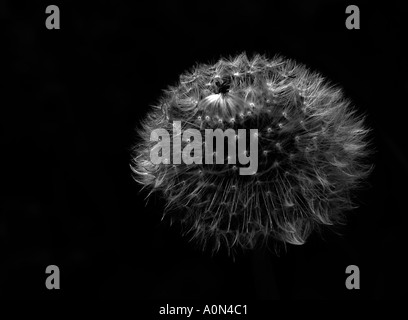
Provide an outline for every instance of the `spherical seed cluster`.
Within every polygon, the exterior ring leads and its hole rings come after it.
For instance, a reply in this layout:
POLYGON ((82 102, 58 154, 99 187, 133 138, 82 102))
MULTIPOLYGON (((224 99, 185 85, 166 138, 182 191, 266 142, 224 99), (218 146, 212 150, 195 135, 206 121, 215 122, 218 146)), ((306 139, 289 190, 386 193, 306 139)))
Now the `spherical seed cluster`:
MULTIPOLYGON (((222 59, 214 65, 199 65, 181 76, 179 82, 165 91, 158 105, 154 107, 147 116, 140 131, 142 142, 136 146, 132 167, 137 181, 152 191, 162 191, 167 204, 163 211, 174 221, 179 221, 193 237, 205 245, 210 243, 213 249, 218 250, 222 244, 229 248, 253 248, 258 241, 272 238, 280 242, 295 244, 303 244, 311 232, 321 225, 331 225, 339 222, 343 212, 351 208, 350 192, 370 172, 370 166, 363 162, 368 152, 365 137, 368 131, 363 124, 363 118, 356 115, 349 102, 344 98, 340 89, 327 84, 322 76, 293 61, 278 57, 270 59, 257 54, 251 59, 242 54, 229 59, 222 59), (239 174, 240 164, 229 164, 226 156, 224 164, 153 164, 150 158, 150 151, 157 142, 150 141, 150 135, 153 129, 165 128, 173 139, 172 129, 174 121, 180 121, 182 130, 197 129, 204 133, 205 129, 258 129, 258 171, 253 175, 245 176, 239 174)), ((190 142, 182 141, 182 149, 190 142)))

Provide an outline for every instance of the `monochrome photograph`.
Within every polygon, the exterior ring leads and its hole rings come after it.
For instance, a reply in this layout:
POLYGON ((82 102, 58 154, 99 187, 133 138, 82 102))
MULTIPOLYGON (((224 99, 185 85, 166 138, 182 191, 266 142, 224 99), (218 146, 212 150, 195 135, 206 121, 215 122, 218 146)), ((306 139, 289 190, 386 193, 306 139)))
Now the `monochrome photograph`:
POLYGON ((264 1, 159 1, 133 2, 105 0, 97 1, 4 1, 0 6, 3 45, 0 130, 1 155, 0 236, 0 300, 133 300, 142 318, 167 319, 228 316, 261 319, 272 316, 274 307, 287 300, 380 300, 401 299, 404 291, 406 239, 405 221, 408 168, 406 108, 408 62, 405 3, 387 2, 380 5, 373 2, 268 0, 264 1))

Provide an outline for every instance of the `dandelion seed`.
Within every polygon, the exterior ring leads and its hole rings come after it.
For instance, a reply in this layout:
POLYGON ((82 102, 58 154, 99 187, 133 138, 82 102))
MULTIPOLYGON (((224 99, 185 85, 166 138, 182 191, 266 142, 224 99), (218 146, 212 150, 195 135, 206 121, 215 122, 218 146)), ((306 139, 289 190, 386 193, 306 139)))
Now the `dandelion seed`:
MULTIPOLYGON (((230 59, 221 59, 214 65, 197 65, 191 73, 187 72, 180 78, 182 82, 166 91, 157 107, 153 107, 144 121, 140 132, 141 141, 135 148, 132 166, 136 181, 142 184, 150 195, 156 191, 162 193, 166 202, 163 215, 171 221, 179 221, 197 242, 216 251, 223 247, 232 248, 253 248, 256 244, 265 240, 271 241, 276 245, 280 243, 303 244, 314 230, 324 224, 332 225, 341 221, 345 212, 353 208, 350 195, 369 174, 371 166, 365 160, 370 151, 365 140, 369 131, 363 124, 364 118, 354 112, 340 90, 327 83, 321 75, 294 61, 278 57, 271 59, 256 54, 251 60, 244 53, 230 59), (227 128, 242 129, 258 129, 258 134, 267 132, 258 142, 260 158, 256 175, 240 177, 238 167, 225 162, 221 164, 199 164, 168 166, 170 156, 163 150, 163 163, 153 164, 149 153, 157 149, 157 141, 150 141, 150 134, 155 129, 163 128, 169 132, 173 131, 173 121, 168 119, 181 119, 184 129, 216 128, 220 125, 210 119, 216 119, 227 128), (286 129, 276 131, 272 136, 273 128, 286 129), (229 220, 234 212, 234 221, 229 220), (285 119, 283 123, 278 111, 285 119)), ((235 133, 233 141, 237 144, 244 142, 235 133)), ((240 154, 236 156, 248 156, 248 151, 240 154)))

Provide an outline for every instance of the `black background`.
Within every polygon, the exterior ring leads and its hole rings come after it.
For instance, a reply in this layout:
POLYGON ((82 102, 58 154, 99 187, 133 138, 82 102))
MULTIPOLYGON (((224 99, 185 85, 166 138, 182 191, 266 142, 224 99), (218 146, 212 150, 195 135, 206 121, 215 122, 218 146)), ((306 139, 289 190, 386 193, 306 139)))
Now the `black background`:
POLYGON ((226 4, 201 1, 126 3, 122 1, 46 1, 1 1, 0 16, 7 23, 1 28, 3 57, 0 117, 0 186, 0 298, 49 299, 78 298, 185 299, 226 299, 243 302, 258 299, 280 298, 337 299, 395 298, 402 296, 403 261, 406 249, 406 230, 402 218, 406 210, 408 167, 406 145, 406 105, 408 89, 406 35, 402 28, 406 17, 402 6, 388 1, 382 4, 333 1, 236 1, 226 4), (219 57, 243 52, 273 55, 278 53, 304 63, 343 87, 346 95, 367 115, 367 123, 373 130, 372 139, 376 152, 372 158, 375 168, 366 188, 358 192, 359 209, 348 215, 348 224, 336 232, 324 231, 322 237, 313 235, 303 247, 290 246, 278 257, 261 249, 237 255, 234 261, 222 252, 214 257, 208 252, 202 252, 180 235, 179 229, 160 223, 163 202, 158 196, 145 205, 145 195, 130 175, 130 147, 136 142, 136 126, 167 85, 175 83, 181 73, 198 62, 215 62, 219 57), (361 274, 361 289, 349 291, 345 288, 346 266, 358 264, 361 274), (358 4, 361 12, 361 30, 347 30, 345 8, 350 4, 358 4), (61 30, 47 30, 45 8, 51 4, 59 5, 61 13, 61 30), (47 290, 45 268, 51 264, 59 266, 61 273, 61 290, 47 290))

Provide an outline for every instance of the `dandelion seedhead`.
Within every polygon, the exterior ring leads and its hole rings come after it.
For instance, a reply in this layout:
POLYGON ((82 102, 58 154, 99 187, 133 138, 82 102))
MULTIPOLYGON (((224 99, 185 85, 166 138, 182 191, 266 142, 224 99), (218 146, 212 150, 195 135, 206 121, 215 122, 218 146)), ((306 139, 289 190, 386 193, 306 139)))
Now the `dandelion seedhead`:
MULTIPOLYGON (((293 61, 278 57, 270 59, 258 54, 249 60, 245 53, 232 58, 219 60, 215 65, 198 65, 190 71, 180 76, 179 83, 166 89, 158 104, 152 108, 143 122, 140 131, 141 142, 135 146, 132 167, 137 181, 151 192, 160 191, 166 202, 163 215, 181 223, 185 232, 205 246, 209 245, 216 251, 222 246, 229 248, 253 248, 260 240, 275 239, 275 243, 303 244, 311 233, 322 225, 331 225, 341 223, 344 212, 354 207, 350 194, 369 173, 371 166, 364 162, 369 150, 366 138, 368 130, 363 124, 364 118, 356 114, 339 88, 328 84, 322 76, 293 61), (252 175, 240 175, 237 169, 242 165, 228 163, 226 157, 224 164, 194 164, 152 163, 149 153, 158 142, 150 140, 153 129, 162 128, 169 132, 173 146, 173 121, 180 121, 182 130, 197 129, 204 134, 205 129, 258 129, 258 171, 252 175)), ((181 149, 190 142, 182 139, 181 149)))

